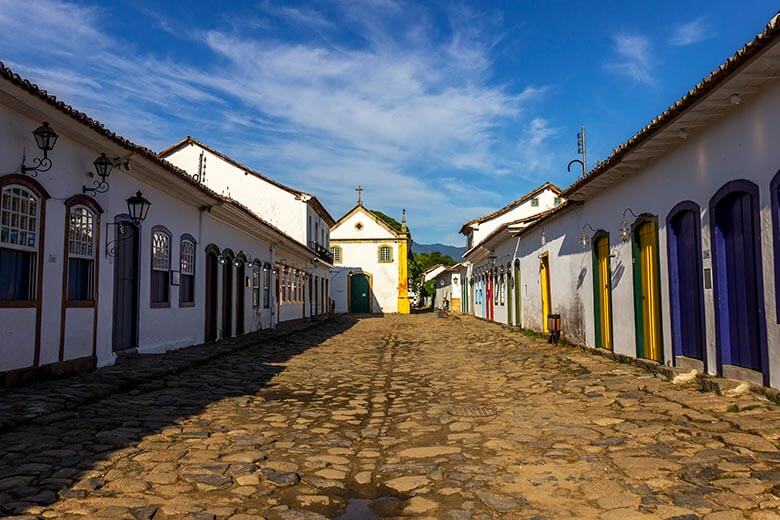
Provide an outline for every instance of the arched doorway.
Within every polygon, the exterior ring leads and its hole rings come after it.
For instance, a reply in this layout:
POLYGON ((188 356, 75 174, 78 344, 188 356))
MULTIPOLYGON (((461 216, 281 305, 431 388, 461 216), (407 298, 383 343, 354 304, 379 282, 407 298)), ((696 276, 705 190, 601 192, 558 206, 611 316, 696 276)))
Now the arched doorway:
POLYGON ((657 221, 655 216, 649 215, 640 215, 634 224, 632 236, 635 321, 637 352, 637 357, 663 362, 663 348, 660 307, 660 290, 658 244, 657 221))
POLYGON ((539 273, 541 297, 542 305, 542 328, 545 333, 549 331, 548 316, 551 312, 552 305, 551 304, 550 278, 549 267, 549 257, 547 253, 540 257, 539 273))
POLYGON ((612 318, 611 269, 609 235, 604 231, 598 231, 593 238, 593 287, 595 318, 595 346, 608 349, 613 349, 612 318))
POLYGON ((700 207, 693 202, 687 201, 678 204, 671 210, 667 219, 670 312, 671 338, 676 365, 678 356, 704 361, 705 357, 704 338, 704 311, 703 300, 701 236, 700 221, 700 207))
POLYGON ((760 238, 758 187, 745 179, 727 183, 715 194, 710 203, 711 227, 714 275, 714 294, 716 305, 716 334, 719 372, 723 372, 724 364, 762 372, 764 384, 768 384, 767 355, 760 238))
POLYGON ((514 287, 512 277, 512 268, 511 264, 507 264, 506 269, 506 284, 505 288, 506 292, 507 325, 513 325, 513 297, 514 287))
POLYGON ((225 249, 222 254, 222 329, 221 338, 231 337, 233 334, 233 329, 232 325, 233 319, 233 273, 234 253, 229 249, 225 249))
POLYGON ((217 246, 211 244, 206 248, 205 279, 205 315, 204 338, 206 342, 217 340, 218 318, 218 269, 220 252, 217 246))
POLYGON ((245 332, 244 316, 245 312, 245 289, 246 285, 245 280, 245 269, 246 257, 243 253, 239 253, 235 261, 236 269, 236 309, 235 332, 236 336, 245 332))
POLYGON ((139 290, 139 229, 124 216, 116 216, 114 245, 114 285, 112 350, 116 351, 138 348, 139 290))
POLYGON ((370 298, 371 292, 370 276, 364 273, 351 273, 349 277, 350 293, 350 312, 355 313, 371 313, 371 302, 370 298))

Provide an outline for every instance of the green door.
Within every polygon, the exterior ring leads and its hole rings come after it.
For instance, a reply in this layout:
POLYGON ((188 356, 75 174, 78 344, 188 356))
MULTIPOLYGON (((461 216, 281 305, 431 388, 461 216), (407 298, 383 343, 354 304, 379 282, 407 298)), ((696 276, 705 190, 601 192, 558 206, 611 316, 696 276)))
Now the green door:
POLYGON ((369 300, 370 288, 368 276, 364 274, 355 274, 350 277, 350 312, 355 313, 369 313, 370 309, 369 300))

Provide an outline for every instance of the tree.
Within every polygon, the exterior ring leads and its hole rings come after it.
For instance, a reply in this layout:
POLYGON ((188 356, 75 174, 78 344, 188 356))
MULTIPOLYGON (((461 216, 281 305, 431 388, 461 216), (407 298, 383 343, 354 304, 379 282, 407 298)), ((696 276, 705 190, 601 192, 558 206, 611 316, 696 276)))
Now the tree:
POLYGON ((413 290, 422 296, 432 296, 434 291, 433 282, 430 280, 428 284, 423 284, 423 275, 426 270, 436 265, 452 266, 456 263, 454 259, 437 251, 429 253, 418 253, 410 255, 409 274, 413 290))

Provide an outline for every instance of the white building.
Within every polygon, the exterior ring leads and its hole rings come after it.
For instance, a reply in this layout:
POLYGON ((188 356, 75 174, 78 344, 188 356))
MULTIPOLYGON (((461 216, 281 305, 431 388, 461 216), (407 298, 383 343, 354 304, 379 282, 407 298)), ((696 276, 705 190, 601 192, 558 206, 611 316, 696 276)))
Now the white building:
POLYGON ((298 300, 299 317, 304 315, 306 282, 312 279, 309 269, 319 254, 238 203, 222 196, 150 150, 126 140, 0 65, 0 262, 0 382, 6 384, 113 363, 119 351, 161 351, 275 326, 279 320, 280 296, 298 300), (273 266, 282 264, 298 270, 287 272, 282 284, 273 266))
MULTIPOLYGON (((486 304, 494 320, 543 331, 548 313, 560 313, 563 335, 575 342, 657 362, 718 374, 780 388, 780 277, 780 149, 773 144, 780 135, 780 85, 774 80, 780 70, 780 25, 776 16, 765 30, 599 164, 562 193, 568 202, 503 239, 490 245, 493 269, 504 267, 505 280, 498 291, 506 310, 493 298, 486 304)), ((479 273, 470 282, 478 288, 479 273)))
POLYGON ((305 265, 297 258, 279 257, 276 267, 280 272, 280 288, 279 315, 281 321, 312 316, 328 312, 330 299, 329 274, 332 263, 329 247, 330 227, 336 222, 315 196, 285 185, 188 136, 183 140, 160 152, 161 156, 182 169, 216 192, 243 205, 264 220, 318 254, 314 262, 305 265), (299 290, 298 285, 307 284, 306 290, 299 290))
POLYGON ((360 199, 357 205, 336 222, 331 231, 331 249, 335 266, 331 273, 332 291, 336 312, 373 313, 395 313, 408 314, 410 310, 408 287, 408 270, 407 259, 411 238, 407 230, 405 214, 399 229, 395 229, 374 213, 364 207, 360 199))

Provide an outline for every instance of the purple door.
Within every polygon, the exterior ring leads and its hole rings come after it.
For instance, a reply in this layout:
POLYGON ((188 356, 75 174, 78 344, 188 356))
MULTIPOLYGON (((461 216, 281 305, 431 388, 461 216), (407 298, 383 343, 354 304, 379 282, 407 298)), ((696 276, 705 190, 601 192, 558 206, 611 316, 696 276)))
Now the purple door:
POLYGON ((758 227, 757 189, 755 194, 748 191, 732 190, 714 198, 712 203, 714 264, 715 270, 715 290, 718 330, 719 365, 729 364, 761 371, 763 367, 762 347, 765 339, 763 332, 763 303, 761 293, 760 257, 758 227))
POLYGON ((673 210, 668 220, 668 234, 670 287, 672 338, 674 354, 702 360, 704 355, 702 267, 699 215, 699 208, 693 203, 682 203, 673 210))

